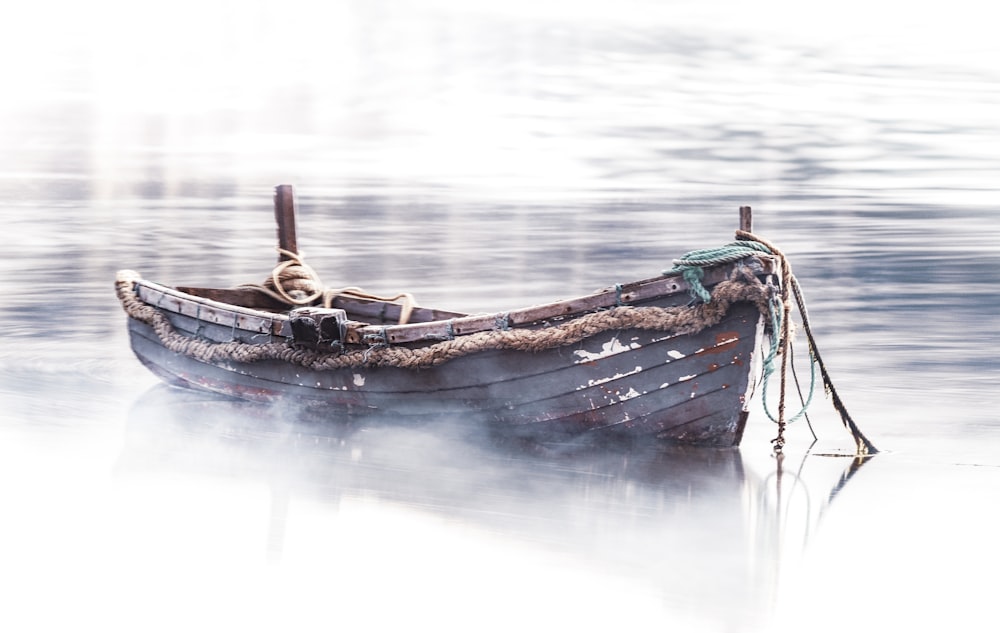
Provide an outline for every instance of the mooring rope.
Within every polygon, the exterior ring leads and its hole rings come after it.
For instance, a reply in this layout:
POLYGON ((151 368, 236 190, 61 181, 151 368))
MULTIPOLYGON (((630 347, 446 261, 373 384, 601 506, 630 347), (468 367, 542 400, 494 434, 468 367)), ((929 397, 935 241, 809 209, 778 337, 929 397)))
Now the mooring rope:
POLYGON ((873 455, 879 451, 862 432, 848 412, 834 386, 817 347, 811 328, 805 301, 799 284, 792 272, 790 263, 782 251, 766 240, 750 232, 736 231, 737 242, 732 244, 748 242, 758 244, 780 260, 782 275, 780 309, 773 302, 768 310, 772 316, 772 351, 764 364, 764 390, 765 412, 778 426, 778 436, 772 440, 776 453, 780 453, 784 445, 784 430, 789 423, 804 415, 812 399, 815 381, 815 368, 819 368, 826 393, 830 395, 834 408, 855 441, 858 455, 873 455), (786 421, 785 408, 789 359, 789 350, 791 343, 791 306, 790 295, 794 296, 809 346, 812 380, 808 397, 803 403, 802 409, 786 421), (781 356, 780 387, 778 414, 775 418, 766 407, 767 378, 774 370, 773 361, 776 356, 781 356), (776 318, 780 312, 780 323, 776 318))
POLYGON ((803 328, 807 335, 811 357, 819 368, 826 393, 831 397, 832 404, 840 416, 843 423, 848 428, 856 442, 859 455, 872 455, 879 452, 869 439, 865 436, 849 413, 834 386, 828 371, 821 357, 809 324, 808 316, 805 301, 798 281, 793 276, 791 289, 796 301, 803 324, 803 328))

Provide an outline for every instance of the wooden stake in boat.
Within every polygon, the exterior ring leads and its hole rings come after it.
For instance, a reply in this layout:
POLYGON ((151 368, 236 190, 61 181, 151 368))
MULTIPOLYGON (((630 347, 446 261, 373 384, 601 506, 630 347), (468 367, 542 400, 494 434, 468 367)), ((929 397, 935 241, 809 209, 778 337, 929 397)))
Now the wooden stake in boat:
POLYGON ((742 206, 739 208, 740 214, 740 230, 750 233, 752 232, 752 214, 750 206, 742 206))
POLYGON ((292 259, 284 252, 298 254, 295 220, 294 194, 292 185, 278 185, 275 189, 274 203, 275 207, 275 214, 279 251, 279 263, 292 259))
MULTIPOLYGON (((293 260, 292 255, 298 256, 295 217, 294 194, 292 185, 278 185, 275 189, 274 204, 279 252, 278 264, 293 260)), ((179 291, 225 303, 238 305, 248 308, 258 308, 279 311, 287 308, 286 304, 263 293, 256 287, 250 285, 241 287, 228 289, 205 288, 178 286, 179 291)))

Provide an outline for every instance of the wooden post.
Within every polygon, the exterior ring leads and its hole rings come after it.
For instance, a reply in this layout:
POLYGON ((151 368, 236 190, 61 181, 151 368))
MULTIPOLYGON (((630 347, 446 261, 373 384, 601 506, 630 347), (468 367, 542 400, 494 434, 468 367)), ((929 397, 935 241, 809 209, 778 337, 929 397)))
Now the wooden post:
POLYGON ((739 208, 740 214, 740 231, 752 232, 752 214, 750 206, 742 206, 739 208))
MULTIPOLYGON (((294 193, 292 185, 278 185, 275 189, 274 203, 275 207, 275 217, 277 226, 278 248, 298 255, 295 219, 294 193)), ((285 261, 291 258, 279 252, 279 262, 285 261)))

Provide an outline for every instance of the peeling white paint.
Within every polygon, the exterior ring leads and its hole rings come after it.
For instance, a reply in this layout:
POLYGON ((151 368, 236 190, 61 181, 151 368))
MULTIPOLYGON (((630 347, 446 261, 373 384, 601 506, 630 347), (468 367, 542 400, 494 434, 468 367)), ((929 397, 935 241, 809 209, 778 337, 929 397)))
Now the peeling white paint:
POLYGON ((667 355, 671 358, 674 359, 682 359, 686 357, 686 355, 682 353, 677 350, 670 350, 667 355))
POLYGON ((624 394, 619 394, 619 402, 626 401, 641 395, 635 388, 631 388, 624 394))
POLYGON ((690 380, 698 376, 696 375, 698 374, 690 374, 692 375, 688 375, 680 377, 678 380, 682 382, 690 380))
POLYGON ((635 375, 641 372, 643 368, 640 366, 636 366, 633 370, 623 373, 618 373, 609 377, 589 380, 587 384, 579 386, 576 390, 580 390, 599 385, 629 376, 635 375))
POLYGON ((365 377, 359 374, 353 374, 353 382, 355 386, 360 387, 364 386, 365 382, 365 377))
POLYGON ((627 345, 622 344, 615 335, 611 340, 603 344, 600 352, 589 352, 586 350, 575 350, 574 353, 578 358, 577 363, 595 361, 629 350, 639 349, 641 345, 634 342, 627 345))
POLYGON ((654 334, 649 340, 652 343, 656 343, 671 339, 677 338, 682 335, 673 334, 659 335, 654 334))

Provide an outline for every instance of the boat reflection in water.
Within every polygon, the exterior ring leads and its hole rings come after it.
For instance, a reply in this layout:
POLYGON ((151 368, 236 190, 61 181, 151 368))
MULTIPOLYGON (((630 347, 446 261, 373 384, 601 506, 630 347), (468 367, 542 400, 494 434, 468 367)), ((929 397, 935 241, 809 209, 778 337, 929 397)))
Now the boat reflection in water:
MULTIPOLYGON (((797 548, 815 526, 816 518, 862 463, 857 461, 821 489, 807 488, 801 477, 770 458, 771 473, 756 474, 738 449, 659 448, 654 452, 593 451, 543 455, 526 446, 511 447, 489 437, 468 437, 466 427, 444 421, 417 427, 366 422, 364 427, 292 418, 272 408, 159 385, 134 404, 116 477, 139 482, 140 495, 148 478, 193 480, 179 494, 214 486, 257 487, 258 524, 241 524, 239 531, 261 535, 254 547, 275 573, 286 565, 309 575, 339 605, 336 618, 345 618, 353 603, 373 604, 372 591, 388 605, 401 600, 442 618, 474 626, 483 609, 507 618, 554 619, 559 608, 571 608, 590 622, 656 617, 698 628, 749 630, 766 623, 777 587, 784 549, 797 548), (818 501, 810 504, 793 503, 804 496, 818 501)), ((212 528, 194 549, 216 550, 219 531, 212 528)))

